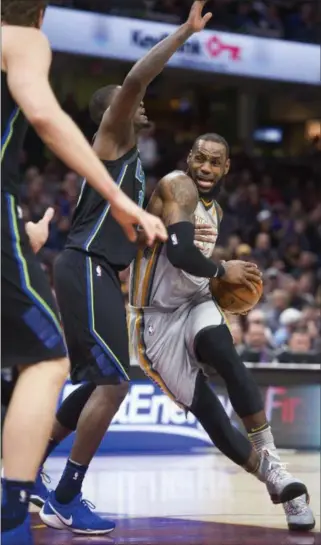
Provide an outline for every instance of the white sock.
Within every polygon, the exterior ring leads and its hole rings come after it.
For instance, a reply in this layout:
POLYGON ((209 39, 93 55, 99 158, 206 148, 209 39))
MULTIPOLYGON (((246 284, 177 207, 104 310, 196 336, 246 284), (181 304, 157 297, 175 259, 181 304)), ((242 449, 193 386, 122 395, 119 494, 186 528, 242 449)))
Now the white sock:
POLYGON ((265 429, 260 431, 249 434, 249 438, 256 451, 260 452, 265 449, 271 451, 275 456, 279 457, 274 441, 274 439, 271 428, 270 426, 265 429))

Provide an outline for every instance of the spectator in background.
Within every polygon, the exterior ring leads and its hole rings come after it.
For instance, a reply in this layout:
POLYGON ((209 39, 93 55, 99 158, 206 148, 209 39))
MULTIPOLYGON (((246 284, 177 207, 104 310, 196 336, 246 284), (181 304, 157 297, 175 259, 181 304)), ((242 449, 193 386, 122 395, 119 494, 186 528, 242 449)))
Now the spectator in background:
POLYGON ((255 30, 255 25, 253 19, 253 15, 252 6, 250 2, 246 0, 237 3, 237 10, 236 15, 234 19, 234 27, 236 32, 252 34, 255 30))
POLYGON ((282 38, 284 34, 284 29, 279 13, 278 7, 272 2, 268 2, 267 4, 261 2, 256 4, 256 18, 255 16, 256 24, 255 29, 253 29, 253 33, 256 35, 269 37, 274 38, 282 38))
POLYGON ((310 1, 299 3, 299 11, 289 16, 287 20, 287 36, 289 40, 311 43, 318 41, 318 30, 316 24, 316 15, 317 15, 315 7, 317 3, 310 1))
MULTIPOLYGON (((45 180, 43 175, 39 174, 35 174, 35 169, 30 179, 29 183, 24 186, 23 202, 28 205, 30 217, 31 221, 36 222, 42 218, 45 211, 48 207, 52 206, 53 203, 48 192, 45 191, 45 180)), ((29 174, 31 176, 30 171, 29 174)))
POLYGON ((283 311, 289 307, 290 298, 287 291, 281 289, 277 289, 272 293, 267 296, 267 301, 262 308, 265 314, 266 318, 266 323, 274 333, 278 329, 280 317, 283 311))
POLYGON ((235 254, 235 258, 240 260, 247 261, 252 261, 252 247, 247 244, 241 243, 237 248, 235 254))
POLYGON ((273 339, 274 346, 278 348, 288 343, 290 337, 292 333, 295 329, 299 325, 302 318, 302 313, 298 310, 294 308, 288 308, 282 312, 279 320, 280 326, 274 334, 273 339))
POLYGON ((307 329, 303 328, 297 328, 291 333, 288 344, 277 356, 278 361, 281 363, 319 363, 321 354, 319 354, 315 351, 312 350, 312 342, 311 338, 307 329))
POLYGON ((271 267, 274 258, 276 257, 274 252, 271 247, 271 239, 270 234, 263 232, 257 234, 255 241, 253 253, 252 254, 255 260, 259 265, 262 270, 264 270, 271 267))
MULTIPOLYGON (((301 2, 297 0, 243 0, 211 0, 210 8, 215 15, 210 23, 210 27, 222 30, 233 30, 237 32, 246 33, 273 38, 284 38, 297 41, 318 43, 318 26, 317 1, 313 0, 301 2)), ((178 24, 185 20, 191 4, 191 0, 107 0, 63 0, 52 0, 52 3, 83 10, 83 9, 105 13, 109 13, 127 16, 144 18, 178 24)), ((71 107, 72 105, 71 99, 67 99, 71 107)))
MULTIPOLYGON (((241 239, 239 235, 237 234, 231 234, 228 238, 227 243, 225 246, 227 252, 229 256, 229 259, 235 259, 237 254, 237 249, 241 244, 241 239)), ((251 252, 251 247, 250 250, 251 252)))
POLYGON ((269 344, 264 324, 253 322, 249 324, 247 332, 245 336, 245 341, 246 341, 244 349, 240 353, 240 354, 244 362, 263 363, 267 363, 273 361, 273 351, 271 345, 269 344))
POLYGON ((310 290, 311 286, 311 278, 308 274, 307 278, 305 272, 303 275, 299 275, 299 279, 294 278, 290 275, 283 275, 283 284, 290 298, 289 303, 290 306, 299 310, 301 310, 305 305, 313 303, 313 297, 304 290, 308 287, 310 290))
POLYGON ((312 347, 311 338, 307 330, 302 328, 301 329, 297 329, 293 331, 289 339, 288 346, 289 351, 300 353, 302 353, 310 351, 312 347))

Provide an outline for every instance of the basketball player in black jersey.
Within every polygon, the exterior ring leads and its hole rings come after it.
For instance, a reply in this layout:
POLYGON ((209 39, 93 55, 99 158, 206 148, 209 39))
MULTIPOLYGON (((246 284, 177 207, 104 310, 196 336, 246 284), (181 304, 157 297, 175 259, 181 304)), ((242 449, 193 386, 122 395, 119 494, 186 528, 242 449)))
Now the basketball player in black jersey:
MULTIPOLYGON (((128 392, 129 368, 128 338, 125 306, 118 276, 119 272, 127 268, 136 255, 137 247, 125 239, 121 230, 109 213, 109 208, 95 191, 84 182, 65 249, 56 262, 55 271, 55 287, 72 368, 71 376, 74 383, 85 381, 93 385, 94 390, 82 411, 77 426, 76 437, 69 460, 57 489, 51 493, 41 513, 42 521, 55 528, 67 528, 78 533, 105 533, 111 529, 110 523, 94 514, 82 499, 81 490, 83 480, 89 465, 114 415, 128 392)), ((145 193, 145 177, 136 144, 138 131, 148 123, 142 101, 148 85, 160 74, 168 60, 194 33, 202 30, 212 16, 202 14, 205 1, 196 0, 193 4, 187 22, 153 48, 132 68, 121 87, 114 86, 101 89, 94 94, 90 104, 91 117, 99 126, 92 146, 126 194, 142 206, 145 193)))
POLYGON ((2 177, 1 209, 2 307, 2 362, 5 367, 19 367, 20 373, 6 417, 3 439, 3 453, 5 476, 3 480, 2 513, 2 545, 32 545, 28 514, 29 495, 51 430, 58 393, 70 369, 56 308, 48 282, 33 251, 39 245, 38 232, 33 230, 27 235, 19 204, 20 194, 19 158, 23 145, 28 123, 32 124, 43 141, 71 168, 79 172, 109 203, 112 213, 133 241, 136 236, 135 225, 142 224, 151 242, 158 236, 166 241, 167 235, 161 221, 144 212, 119 189, 73 122, 60 108, 51 89, 48 78, 51 61, 51 51, 47 38, 40 32, 46 2, 42 0, 1 0, 2 29, 1 76, 2 89, 1 120, 2 143, 1 155, 2 177))

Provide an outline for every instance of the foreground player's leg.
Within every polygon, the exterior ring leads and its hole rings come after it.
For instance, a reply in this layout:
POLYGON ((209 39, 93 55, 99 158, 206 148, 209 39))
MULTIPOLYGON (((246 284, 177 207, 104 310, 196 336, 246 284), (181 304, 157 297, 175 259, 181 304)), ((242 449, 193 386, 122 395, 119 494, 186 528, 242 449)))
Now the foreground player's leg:
POLYGON ((81 489, 88 467, 100 444, 112 419, 118 410, 128 391, 128 386, 126 382, 112 385, 97 386, 89 398, 82 411, 77 426, 76 437, 70 457, 66 465, 64 472, 56 490, 51 493, 41 512, 41 518, 48 526, 59 529, 66 527, 75 533, 98 534, 103 534, 114 529, 114 523, 101 518, 91 510, 91 504, 82 499, 81 489))
POLYGON ((284 503, 285 510, 289 527, 303 529, 311 529, 314 525, 314 516, 303 495, 306 491, 305 486, 287 472, 281 462, 275 446, 272 431, 266 416, 263 403, 258 386, 251 373, 246 367, 237 354, 232 344, 232 340, 227 326, 223 325, 205 330, 198 335, 195 349, 201 361, 214 368, 221 375, 225 382, 233 408, 243 422, 252 443, 258 452, 267 451, 273 462, 279 464, 280 470, 274 484, 267 484, 268 492, 275 503, 279 503, 279 494, 277 489, 292 478, 292 490, 297 492, 291 501, 284 503))
POLYGON ((2 506, 2 543, 19 543, 20 535, 28 533, 28 510, 29 500, 35 478, 52 428, 55 408, 58 396, 69 369, 69 362, 66 358, 54 361, 46 361, 30 367, 26 367, 22 370, 14 390, 5 420, 3 435, 3 462, 5 470, 5 477, 2 482, 3 491, 2 506), (30 392, 32 392, 32 403, 30 403, 30 392))
POLYGON ((43 465, 49 456, 62 441, 74 431, 76 430, 80 415, 89 398, 95 389, 96 385, 87 383, 79 387, 75 390, 65 399, 57 412, 50 440, 47 447, 40 469, 38 472, 35 484, 30 499, 31 503, 41 508, 50 495, 45 483, 50 481, 44 472, 43 465))

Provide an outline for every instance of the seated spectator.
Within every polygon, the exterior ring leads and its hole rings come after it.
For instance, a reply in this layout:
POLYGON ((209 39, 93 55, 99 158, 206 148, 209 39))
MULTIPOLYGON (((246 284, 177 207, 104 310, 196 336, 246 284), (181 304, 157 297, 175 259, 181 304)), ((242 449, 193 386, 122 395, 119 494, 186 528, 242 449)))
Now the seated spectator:
POLYGON ((262 3, 258 6, 260 8, 256 10, 256 16, 255 18, 256 26, 253 32, 256 36, 257 35, 275 38, 282 38, 284 34, 284 30, 277 6, 271 2, 266 5, 262 3))
POLYGON ((308 331, 303 328, 298 328, 293 331, 289 339, 288 345, 282 351, 277 354, 277 358, 278 362, 283 363, 320 363, 321 359, 321 355, 312 350, 312 345, 311 338, 308 331))
MULTIPOLYGON (((226 250, 228 251, 230 258, 231 259, 235 259, 237 255, 236 250, 237 252, 237 248, 241 245, 241 239, 239 235, 237 234, 231 234, 228 238, 226 246, 226 250)), ((250 249, 250 254, 251 252, 251 247, 250 249)))
POLYGON ((275 333, 273 337, 273 342, 276 347, 280 347, 285 344, 287 344, 290 338, 292 333, 298 326, 302 318, 302 313, 298 310, 294 308, 288 308, 281 313, 279 321, 280 325, 279 329, 275 333))
POLYGON ((291 40, 296 41, 311 43, 313 42, 317 43, 318 39, 318 30, 315 21, 316 14, 315 5, 312 1, 305 1, 300 6, 299 12, 296 12, 289 17, 287 21, 287 38, 291 40))
POLYGON ((236 259, 242 260, 245 261, 252 261, 252 247, 247 244, 240 244, 237 248, 235 254, 236 252, 236 259))
POLYGON ((247 321, 248 325, 252 324, 252 323, 265 325, 265 316, 264 312, 260 309, 252 309, 247 316, 247 321))
POLYGON ((246 343, 244 349, 240 353, 240 354, 244 362, 261 363, 270 363, 273 359, 273 352, 271 347, 268 341, 266 331, 264 325, 259 323, 251 323, 248 328, 247 332, 245 336, 246 343))
POLYGON ((311 339, 309 334, 307 330, 298 328, 291 335, 288 343, 288 347, 289 351, 302 353, 310 351, 312 347, 311 344, 311 339))
POLYGON ((262 269, 268 269, 272 264, 273 260, 275 256, 275 253, 271 247, 271 238, 269 234, 260 232, 256 237, 254 249, 253 252, 253 256, 262 269))
POLYGON ((252 6, 250 2, 245 0, 246 1, 238 2, 237 7, 237 13, 235 17, 235 29, 237 32, 248 33, 253 33, 255 26, 253 19, 253 13, 252 6))
POLYGON ((289 294, 285 290, 281 289, 275 289, 272 293, 268 295, 266 303, 262 305, 262 309, 266 317, 266 322, 273 332, 277 330, 279 326, 279 322, 280 316, 283 311, 288 308, 290 300, 289 294))

